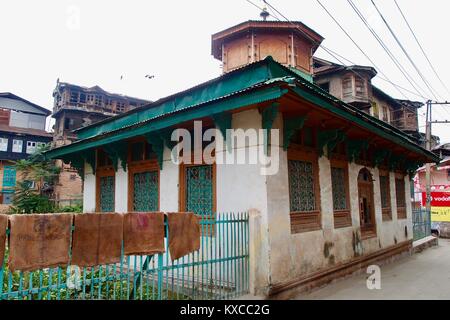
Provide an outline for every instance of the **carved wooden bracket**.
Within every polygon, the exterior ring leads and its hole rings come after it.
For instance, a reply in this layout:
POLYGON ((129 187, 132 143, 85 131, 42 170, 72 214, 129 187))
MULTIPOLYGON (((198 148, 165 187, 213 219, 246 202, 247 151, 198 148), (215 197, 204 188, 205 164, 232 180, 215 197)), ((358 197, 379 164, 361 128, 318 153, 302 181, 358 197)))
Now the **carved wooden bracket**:
POLYGON ((167 132, 163 132, 165 133, 155 133, 145 134, 144 136, 147 142, 152 145, 152 150, 156 153, 159 166, 160 170, 162 170, 163 166, 164 145, 168 145, 167 144, 169 140, 171 143, 170 137, 169 135, 169 139, 167 142, 167 132))
POLYGON ((373 166, 375 167, 379 167, 386 159, 386 163, 389 163, 389 160, 392 154, 392 152, 391 150, 383 149, 377 149, 379 150, 375 150, 373 157, 374 157, 373 162, 373 166))
POLYGON ((91 150, 87 150, 81 153, 80 152, 80 156, 91 166, 94 176, 95 175, 96 169, 96 150, 94 149, 89 149, 91 150))
POLYGON ((327 147, 327 156, 329 156, 334 149, 339 143, 344 141, 346 136, 346 135, 342 130, 338 129, 331 129, 333 130, 319 131, 318 134, 318 150, 319 156, 323 156, 323 151, 325 144, 327 147))
POLYGON ((405 165, 406 156, 402 155, 396 155, 392 154, 389 160, 389 169, 391 170, 395 170, 401 168, 401 165, 405 165))
POLYGON ((347 145, 346 143, 347 148, 348 162, 353 162, 359 159, 360 155, 363 150, 367 150, 369 146, 369 144, 367 140, 347 140, 347 145))
POLYGON ((271 130, 275 119, 278 114, 279 106, 280 104, 277 102, 273 102, 270 106, 263 109, 262 112, 262 128, 265 129, 264 134, 264 150, 266 155, 268 155, 268 146, 270 142, 270 135, 269 133, 271 130))
POLYGON ((226 143, 226 146, 227 150, 231 152, 231 138, 227 133, 227 129, 231 129, 232 127, 232 114, 230 113, 219 113, 221 114, 213 115, 212 117, 214 121, 215 125, 219 130, 221 133, 223 138, 226 143))
POLYGON ((62 158, 62 161, 66 164, 70 164, 71 167, 76 170, 81 179, 84 180, 84 167, 85 163, 84 159, 80 156, 76 156, 78 157, 67 159, 69 158, 62 158))
POLYGON ((306 114, 305 116, 301 116, 290 118, 284 118, 283 131, 283 148, 286 152, 291 142, 291 138, 295 135, 295 133, 302 129, 307 118, 306 114))
POLYGON ((114 170, 117 172, 118 168, 118 161, 120 158, 121 166, 125 172, 126 171, 128 146, 126 142, 122 141, 121 142, 117 142, 113 144, 103 146, 104 151, 108 154, 113 163, 114 170))

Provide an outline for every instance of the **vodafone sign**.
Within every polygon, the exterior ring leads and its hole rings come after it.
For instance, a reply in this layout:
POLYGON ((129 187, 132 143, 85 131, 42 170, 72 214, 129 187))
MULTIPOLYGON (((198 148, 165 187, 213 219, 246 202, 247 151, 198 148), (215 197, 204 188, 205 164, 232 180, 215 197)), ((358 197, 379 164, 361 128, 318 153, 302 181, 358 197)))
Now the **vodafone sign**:
MULTIPOLYGON (((431 192, 431 206, 434 207, 450 207, 450 192, 431 192)), ((422 192, 422 205, 426 207, 426 192, 422 192)))

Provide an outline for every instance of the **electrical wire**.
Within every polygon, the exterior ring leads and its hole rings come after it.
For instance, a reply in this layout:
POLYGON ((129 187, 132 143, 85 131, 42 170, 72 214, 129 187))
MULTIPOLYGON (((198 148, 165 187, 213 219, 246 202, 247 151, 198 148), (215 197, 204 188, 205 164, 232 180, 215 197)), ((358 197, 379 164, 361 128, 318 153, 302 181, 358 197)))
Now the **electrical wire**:
MULTIPOLYGON (((339 63, 345 67, 349 67, 342 60, 337 57, 338 56, 354 65, 354 63, 344 57, 329 49, 317 41, 312 40, 332 57, 338 61, 339 63)), ((277 9, 265 0, 262 0, 270 9, 274 11, 292 25, 296 28, 300 30, 297 25, 293 23, 284 15, 277 9)), ((382 79, 393 85, 406 100, 410 100, 400 89, 399 91, 399 86, 394 83, 388 79, 382 79)), ((255 4, 250 0, 245 0, 262 11, 264 9, 255 4)), ((349 70, 361 78, 365 78, 361 74, 355 71, 356 70, 349 70)), ((407 106, 402 106, 405 108, 415 113, 417 111, 407 106)), ((279 17, 272 15, 276 20, 281 21, 279 17)), ((359 50, 364 53, 362 49, 359 50)), ((368 57, 367 58, 374 64, 368 57)), ((382 74, 386 77, 386 75, 382 74)), ((418 113, 420 117, 421 115, 418 113)))
MULTIPOLYGON (((428 100, 423 94, 424 90, 416 83, 412 76, 408 73, 395 56, 385 43, 379 36, 376 32, 370 25, 367 20, 362 13, 357 7, 351 0, 346 0, 352 8, 360 19, 377 41, 402 74, 407 80, 417 93, 421 95, 424 100, 428 100), (417 89, 418 87, 421 91, 421 92, 417 89)), ((316 1, 320 2, 319 0, 316 1)))
POLYGON ((436 100, 438 100, 437 95, 442 101, 443 99, 442 98, 431 85, 424 76, 403 45, 393 30, 390 25, 373 0, 371 0, 371 2, 391 34, 403 52, 414 68, 419 75, 422 80, 430 91, 436 100))
POLYGON ((446 90, 450 95, 450 91, 441 78, 434 67, 429 58, 418 39, 416 35, 406 17, 396 0, 394 0, 395 4, 399 11, 402 17, 409 29, 427 61, 432 70, 442 85, 446 90))

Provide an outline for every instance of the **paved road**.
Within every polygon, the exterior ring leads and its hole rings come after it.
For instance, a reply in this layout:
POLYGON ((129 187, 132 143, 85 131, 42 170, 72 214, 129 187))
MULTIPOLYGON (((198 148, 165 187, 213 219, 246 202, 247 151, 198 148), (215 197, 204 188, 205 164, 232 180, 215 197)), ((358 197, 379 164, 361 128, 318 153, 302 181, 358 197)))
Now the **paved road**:
POLYGON ((294 299, 350 299, 354 300, 361 299, 405 299, 409 300, 416 299, 450 299, 450 240, 444 239, 439 239, 439 246, 426 249, 422 252, 387 265, 381 266, 381 289, 368 290, 366 284, 367 274, 363 274, 339 281, 307 294, 301 294, 294 299))

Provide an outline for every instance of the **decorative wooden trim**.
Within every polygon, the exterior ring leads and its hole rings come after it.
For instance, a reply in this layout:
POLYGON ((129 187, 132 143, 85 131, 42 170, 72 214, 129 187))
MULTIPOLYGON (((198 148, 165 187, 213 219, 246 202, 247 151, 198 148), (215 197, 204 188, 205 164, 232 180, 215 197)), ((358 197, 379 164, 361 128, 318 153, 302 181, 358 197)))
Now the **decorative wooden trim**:
POLYGON ((389 163, 389 160, 392 154, 392 151, 387 149, 378 149, 380 150, 375 150, 373 154, 373 167, 377 167, 379 168, 385 163, 389 163))
MULTIPOLYGON (((144 136, 147 143, 144 148, 147 148, 147 144, 151 144, 154 152, 155 152, 159 166, 159 167, 161 171, 163 167, 164 155, 164 149, 165 143, 164 139, 161 135, 155 134, 148 134, 144 136)), ((146 155, 146 150, 145 153, 146 155)))
POLYGON ((407 218, 406 207, 406 190, 404 178, 406 176, 402 173, 395 172, 395 190, 396 194, 397 214, 397 219, 400 220, 405 219, 407 218), (401 180, 402 182, 404 199, 403 200, 404 206, 400 206, 399 203, 399 199, 398 201, 399 196, 397 188, 397 180, 401 180))
POLYGON ((367 140, 352 140, 348 139, 346 145, 348 158, 349 162, 355 162, 360 159, 361 152, 365 150, 368 150, 369 144, 367 140))
MULTIPOLYGON (((388 221, 392 221, 392 216, 391 197, 391 191, 390 184, 391 180, 390 178, 390 174, 389 170, 379 169, 379 175, 380 179, 379 183, 380 189, 380 199, 381 197, 381 176, 386 177, 388 178, 387 185, 388 188, 387 193, 387 199, 388 207, 382 207, 382 219, 383 222, 388 221)), ((381 205, 382 206, 382 202, 381 205)))
POLYGON ((272 298, 277 298, 283 293, 292 290, 296 290, 296 293, 309 290, 313 288, 318 287, 331 282, 334 280, 356 272, 363 269, 372 264, 383 262, 393 257, 407 252, 411 252, 412 248, 412 239, 392 246, 382 249, 370 254, 355 258, 347 262, 341 263, 331 268, 327 268, 307 275, 303 275, 295 279, 288 281, 274 284, 269 288, 268 296, 272 298))
MULTIPOLYGON (((183 162, 178 166, 179 168, 179 212, 186 212, 186 197, 185 199, 186 192, 185 175, 187 166, 188 167, 207 165, 212 165, 212 173, 213 195, 213 211, 215 214, 216 210, 217 199, 216 197, 217 193, 216 192, 216 163, 208 164, 203 159, 201 164, 197 164, 191 163, 192 164, 187 164, 183 162)), ((194 154, 192 154, 192 162, 194 162, 194 154)))
POLYGON ((112 161, 114 170, 117 171, 118 169, 118 163, 119 159, 121 161, 121 165, 124 171, 126 171, 127 165, 127 157, 128 145, 126 141, 120 141, 110 145, 106 145, 102 147, 102 148, 107 155, 111 160, 112 161))
POLYGON ((288 150, 291 140, 291 139, 298 131, 302 129, 307 118, 306 114, 305 116, 291 117, 284 117, 283 120, 283 150, 286 151, 288 150))
POLYGON ((105 166, 101 167, 98 167, 96 171, 95 178, 96 176, 96 212, 101 212, 100 205, 100 181, 102 177, 107 177, 109 176, 114 177, 114 206, 116 205, 115 200, 115 194, 116 190, 115 185, 115 171, 113 167, 114 166, 105 166))
POLYGON ((340 168, 344 169, 344 177, 345 181, 344 183, 346 195, 346 210, 333 210, 334 220, 334 228, 342 228, 352 226, 351 211, 350 201, 349 184, 349 177, 348 162, 346 161, 335 159, 330 159, 330 173, 332 168, 340 168))
POLYGON ((133 207, 134 199, 134 174, 139 173, 157 171, 158 187, 158 207, 156 211, 160 211, 160 172, 158 164, 156 160, 149 160, 144 163, 135 163, 129 166, 128 171, 128 188, 127 207, 129 212, 134 211, 133 207))
POLYGON ((337 145, 345 140, 346 135, 342 130, 338 129, 331 129, 333 130, 318 131, 318 140, 317 147, 319 156, 322 156, 324 153, 324 147, 327 146, 327 157, 330 157, 329 156, 337 145))
POLYGON ((368 238, 376 236, 376 219, 375 206, 374 181, 373 176, 369 169, 366 167, 360 169, 358 173, 357 179, 358 193, 358 213, 360 217, 360 222, 361 238, 368 238), (361 221, 361 214, 360 193, 360 185, 367 185, 371 189, 370 192, 372 207, 370 214, 371 214, 372 223, 364 226, 362 226, 361 221), (362 170, 367 170, 370 180, 369 182, 359 180, 359 175, 362 170))
POLYGON ((227 134, 227 130, 232 128, 232 115, 233 114, 224 112, 219 114, 212 116, 215 126, 221 132, 223 140, 225 141, 226 147, 228 151, 231 151, 231 145, 232 141, 231 140, 231 136, 227 134))
MULTIPOLYGON (((318 230, 322 229, 321 216, 320 187, 319 179, 319 175, 318 154, 311 152, 305 152, 300 150, 288 148, 287 159, 289 160, 294 160, 311 162, 313 167, 313 171, 315 192, 315 202, 317 210, 309 212, 290 212, 291 234, 300 233, 318 230)), ((289 190, 289 196, 291 193, 289 190)))

